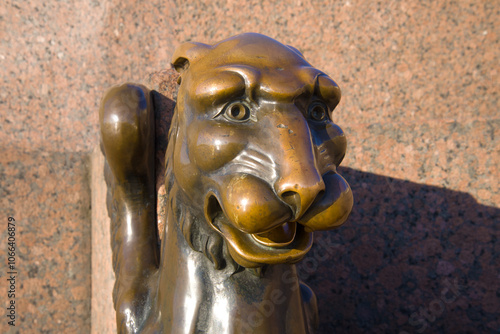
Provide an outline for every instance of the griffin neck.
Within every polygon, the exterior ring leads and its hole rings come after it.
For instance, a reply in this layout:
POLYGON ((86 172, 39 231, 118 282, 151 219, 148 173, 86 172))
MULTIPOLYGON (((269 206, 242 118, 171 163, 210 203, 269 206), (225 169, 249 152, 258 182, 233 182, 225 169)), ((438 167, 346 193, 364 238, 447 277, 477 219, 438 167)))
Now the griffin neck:
MULTIPOLYGON (((295 265, 285 264, 267 266, 265 270, 257 271, 239 267, 232 261, 227 261, 223 268, 216 270, 214 264, 202 252, 196 251, 189 245, 172 210, 168 211, 166 219, 166 228, 163 235, 161 262, 158 280, 158 292, 156 304, 157 319, 146 328, 160 329, 160 332, 186 334, 203 332, 224 334, 235 333, 286 333, 297 334, 312 333, 310 319, 313 311, 309 306, 316 303, 308 286, 299 283, 295 265)), ((225 250, 224 258, 229 256, 225 250)))

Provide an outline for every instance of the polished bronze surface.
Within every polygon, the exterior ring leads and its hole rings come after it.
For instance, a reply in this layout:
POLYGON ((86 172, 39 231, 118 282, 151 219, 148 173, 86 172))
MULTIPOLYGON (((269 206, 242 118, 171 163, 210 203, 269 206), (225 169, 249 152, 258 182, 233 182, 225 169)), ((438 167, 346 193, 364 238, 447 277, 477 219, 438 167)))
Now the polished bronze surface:
POLYGON ((315 294, 298 279, 294 264, 302 259, 312 246, 313 231, 333 229, 344 223, 352 208, 353 198, 348 184, 336 171, 346 151, 346 139, 341 129, 332 122, 332 113, 340 100, 340 88, 327 75, 310 65, 297 50, 262 35, 250 33, 236 36, 214 45, 184 43, 174 54, 172 65, 180 74, 177 103, 170 130, 167 150, 165 183, 168 197, 161 247, 158 242, 155 211, 156 197, 154 174, 154 108, 149 90, 141 85, 126 84, 109 90, 99 109, 103 149, 107 159, 108 207, 112 221, 113 260, 116 277, 114 298, 119 332, 199 333, 313 333, 318 321, 315 294))

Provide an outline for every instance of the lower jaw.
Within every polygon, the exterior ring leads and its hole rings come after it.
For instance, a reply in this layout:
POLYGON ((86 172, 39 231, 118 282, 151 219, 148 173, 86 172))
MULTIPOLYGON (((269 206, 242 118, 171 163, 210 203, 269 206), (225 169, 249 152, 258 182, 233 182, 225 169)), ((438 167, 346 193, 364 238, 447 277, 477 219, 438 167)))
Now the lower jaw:
POLYGON ((297 224, 295 236, 292 241, 282 246, 276 247, 261 244, 256 240, 254 235, 242 232, 227 222, 224 216, 220 215, 214 219, 214 224, 213 228, 223 237, 227 244, 231 257, 240 265, 247 268, 256 268, 271 264, 281 264, 285 263, 292 264, 301 260, 311 248, 313 241, 313 236, 312 232, 306 232, 302 225, 297 224))

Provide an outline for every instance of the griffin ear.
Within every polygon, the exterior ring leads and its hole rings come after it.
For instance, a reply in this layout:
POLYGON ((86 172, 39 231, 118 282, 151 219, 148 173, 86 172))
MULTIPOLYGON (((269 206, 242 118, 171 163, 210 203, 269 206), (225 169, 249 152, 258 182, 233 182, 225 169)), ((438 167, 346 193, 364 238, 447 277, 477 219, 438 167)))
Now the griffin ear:
POLYGON ((188 69, 190 64, 201 58, 209 51, 211 47, 205 44, 192 42, 186 42, 179 46, 175 51, 172 60, 172 65, 177 72, 181 73, 188 69))

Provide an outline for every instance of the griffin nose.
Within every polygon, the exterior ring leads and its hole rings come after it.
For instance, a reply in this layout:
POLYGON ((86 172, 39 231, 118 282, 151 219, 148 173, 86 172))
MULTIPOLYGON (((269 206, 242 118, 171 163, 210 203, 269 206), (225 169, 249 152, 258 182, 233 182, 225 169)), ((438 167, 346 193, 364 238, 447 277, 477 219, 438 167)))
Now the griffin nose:
POLYGON ((319 196, 325 191, 325 185, 321 177, 318 172, 314 170, 308 173, 296 173, 280 179, 275 185, 277 194, 283 201, 289 205, 293 212, 295 220, 299 219, 308 209, 318 196, 319 196))
POLYGON ((308 209, 321 192, 325 191, 325 184, 317 166, 313 142, 313 137, 308 122, 300 110, 294 106, 287 105, 284 109, 278 112, 273 110, 270 116, 273 120, 273 129, 277 132, 275 137, 280 139, 276 143, 275 150, 277 158, 278 172, 278 177, 274 185, 274 189, 277 196, 283 201, 289 205, 293 211, 295 220, 299 219, 308 209))

